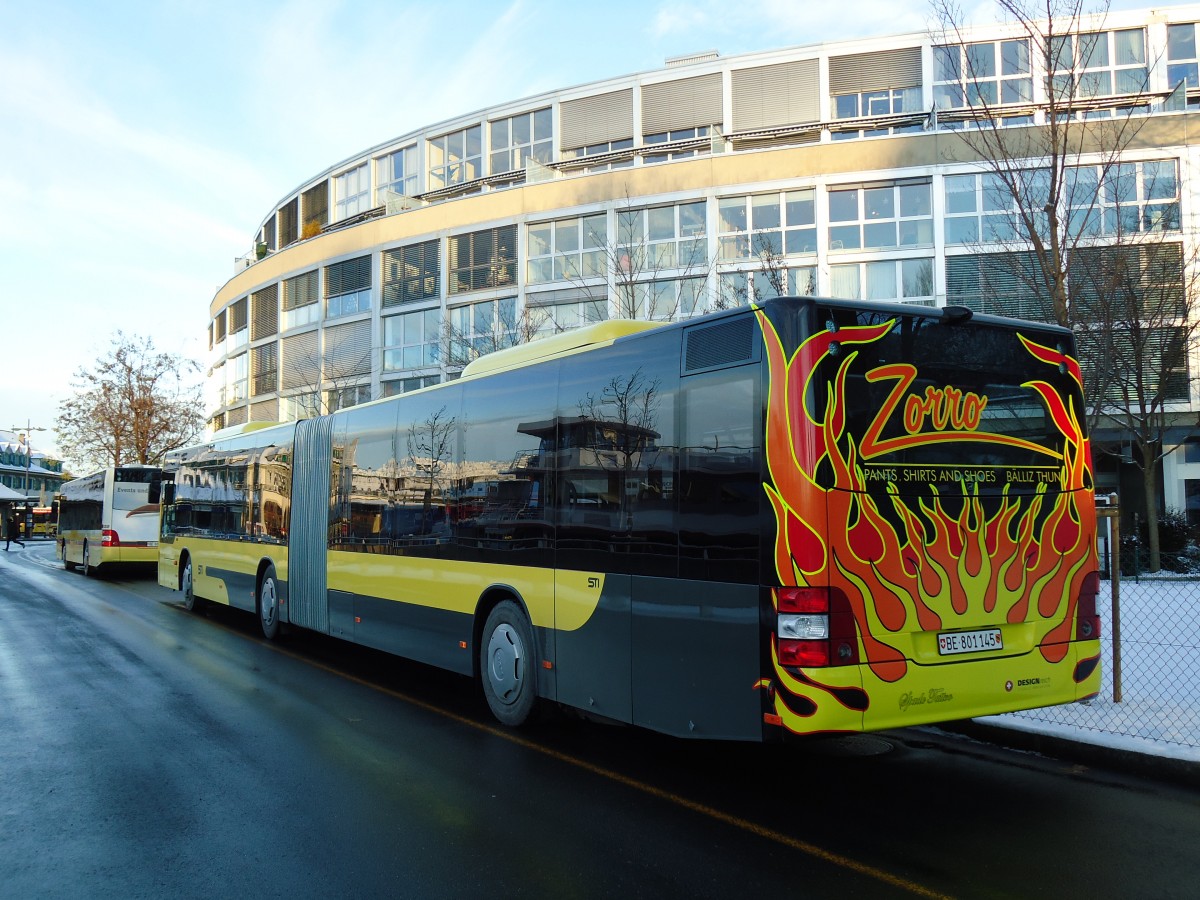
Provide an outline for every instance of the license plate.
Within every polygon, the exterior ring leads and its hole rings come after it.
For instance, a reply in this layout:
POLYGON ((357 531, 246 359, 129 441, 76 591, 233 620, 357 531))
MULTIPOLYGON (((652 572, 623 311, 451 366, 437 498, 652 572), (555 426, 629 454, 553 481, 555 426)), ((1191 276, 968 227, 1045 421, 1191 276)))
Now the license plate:
POLYGON ((938 651, 940 655, 948 655, 1003 650, 1002 632, 997 628, 969 631, 938 633, 938 651))

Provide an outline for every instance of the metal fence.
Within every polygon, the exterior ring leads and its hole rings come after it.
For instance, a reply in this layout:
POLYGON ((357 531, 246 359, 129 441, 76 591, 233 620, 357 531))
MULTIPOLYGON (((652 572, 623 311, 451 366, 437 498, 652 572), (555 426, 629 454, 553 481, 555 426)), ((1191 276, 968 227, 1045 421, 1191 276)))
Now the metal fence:
POLYGON ((1121 566, 1107 566, 1107 579, 1102 581, 1098 605, 1102 621, 1103 685, 1100 695, 1091 701, 1011 714, 1005 717, 1076 731, 1085 741, 1091 735, 1109 735, 1160 748, 1200 748, 1200 575, 1160 573, 1148 574, 1129 554, 1131 542, 1123 543, 1121 566))

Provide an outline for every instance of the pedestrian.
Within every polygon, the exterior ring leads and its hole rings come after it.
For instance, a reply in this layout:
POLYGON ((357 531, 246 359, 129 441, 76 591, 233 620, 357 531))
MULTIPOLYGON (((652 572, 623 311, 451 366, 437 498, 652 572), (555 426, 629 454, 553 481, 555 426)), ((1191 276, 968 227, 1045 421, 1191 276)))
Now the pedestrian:
POLYGON ((17 513, 14 512, 8 520, 7 525, 6 541, 5 550, 8 551, 10 543, 14 542, 23 547, 25 546, 24 542, 20 540, 20 519, 17 513))

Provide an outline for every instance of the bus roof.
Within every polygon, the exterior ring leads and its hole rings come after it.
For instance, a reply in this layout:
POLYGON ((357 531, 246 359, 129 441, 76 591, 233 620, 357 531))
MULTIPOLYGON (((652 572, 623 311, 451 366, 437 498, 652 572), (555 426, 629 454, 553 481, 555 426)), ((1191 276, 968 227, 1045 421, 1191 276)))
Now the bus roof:
POLYGON ((622 337, 661 327, 662 323, 618 319, 603 321, 587 327, 543 338, 482 356, 468 364, 463 371, 462 377, 467 378, 525 366, 540 361, 610 344, 622 337))

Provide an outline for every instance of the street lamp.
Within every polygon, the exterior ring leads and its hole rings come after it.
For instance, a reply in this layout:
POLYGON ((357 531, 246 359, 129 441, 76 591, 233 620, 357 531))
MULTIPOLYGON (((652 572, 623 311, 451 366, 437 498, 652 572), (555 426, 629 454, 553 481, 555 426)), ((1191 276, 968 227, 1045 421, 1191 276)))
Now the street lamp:
MULTIPOLYGON (((22 436, 26 445, 26 469, 23 490, 27 499, 29 496, 29 485, 32 455, 31 432, 36 431, 40 432, 50 430, 43 427, 33 427, 28 419, 25 428, 25 432, 22 436)), ((10 430, 20 433, 20 426, 14 426, 10 430)))

